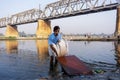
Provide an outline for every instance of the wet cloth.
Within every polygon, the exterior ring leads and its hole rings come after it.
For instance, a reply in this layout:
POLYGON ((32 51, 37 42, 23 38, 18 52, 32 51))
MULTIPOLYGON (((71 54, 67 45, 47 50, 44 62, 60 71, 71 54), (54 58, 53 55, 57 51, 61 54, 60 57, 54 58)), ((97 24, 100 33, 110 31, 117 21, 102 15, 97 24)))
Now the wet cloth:
MULTIPOLYGON (((62 39, 61 39, 59 43, 55 44, 53 44, 53 47, 56 49, 58 56, 64 56, 68 54, 68 44, 66 40, 62 39)), ((56 56, 55 52, 50 48, 50 45, 49 48, 49 55, 52 56, 56 56)))

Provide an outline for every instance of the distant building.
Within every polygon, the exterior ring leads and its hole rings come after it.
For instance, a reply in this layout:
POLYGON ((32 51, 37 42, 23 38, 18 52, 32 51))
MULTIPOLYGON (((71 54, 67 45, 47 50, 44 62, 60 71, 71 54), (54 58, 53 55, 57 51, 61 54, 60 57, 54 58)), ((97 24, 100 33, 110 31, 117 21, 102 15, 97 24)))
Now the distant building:
POLYGON ((36 37, 36 34, 28 34, 25 36, 30 37, 36 37))
POLYGON ((24 32, 19 32, 19 36, 22 37, 36 37, 36 34, 27 34, 23 31, 24 32))
POLYGON ((22 37, 26 37, 26 33, 23 31, 24 32, 19 32, 19 36, 22 37))

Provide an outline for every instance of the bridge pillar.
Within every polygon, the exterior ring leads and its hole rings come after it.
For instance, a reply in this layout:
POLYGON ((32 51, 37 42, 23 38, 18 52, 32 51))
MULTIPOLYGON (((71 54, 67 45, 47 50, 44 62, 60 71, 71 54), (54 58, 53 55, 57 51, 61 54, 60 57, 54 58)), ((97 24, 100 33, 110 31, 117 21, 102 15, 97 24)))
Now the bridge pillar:
POLYGON ((116 37, 120 36, 120 6, 118 6, 117 9, 117 13, 116 17, 117 15, 116 20, 116 26, 115 35, 116 37))
POLYGON ((19 36, 17 28, 17 26, 15 26, 7 25, 6 33, 5 36, 7 37, 11 37, 9 36, 14 37, 18 37, 19 36))
POLYGON ((49 21, 42 20, 38 20, 38 25, 36 33, 36 37, 39 38, 48 38, 48 37, 51 33, 51 25, 50 27, 51 22, 49 21))

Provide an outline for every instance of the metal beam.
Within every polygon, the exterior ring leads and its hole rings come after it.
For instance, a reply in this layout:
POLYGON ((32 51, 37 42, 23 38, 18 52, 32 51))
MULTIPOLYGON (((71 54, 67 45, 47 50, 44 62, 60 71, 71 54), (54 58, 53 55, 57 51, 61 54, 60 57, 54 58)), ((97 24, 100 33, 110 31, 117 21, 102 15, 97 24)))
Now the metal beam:
POLYGON ((22 12, 12 15, 9 17, 5 17, 0 19, 0 28, 5 27, 7 24, 12 25, 17 25, 24 24, 28 23, 37 22, 38 19, 48 20, 50 19, 54 19, 68 17, 73 16, 86 14, 99 12, 102 11, 112 10, 118 8, 116 7, 120 5, 120 0, 59 0, 59 1, 52 3, 48 4, 43 11, 38 9, 33 9, 22 12))

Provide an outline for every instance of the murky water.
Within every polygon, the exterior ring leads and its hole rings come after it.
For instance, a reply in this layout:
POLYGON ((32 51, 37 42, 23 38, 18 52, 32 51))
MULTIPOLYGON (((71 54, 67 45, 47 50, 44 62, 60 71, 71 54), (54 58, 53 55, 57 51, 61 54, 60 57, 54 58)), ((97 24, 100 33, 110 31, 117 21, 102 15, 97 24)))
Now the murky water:
MULTIPOLYGON (((49 75, 49 62, 48 45, 47 40, 17 40, 19 41, 11 40, 8 40, 4 41, 0 41, 0 79, 3 80, 7 80, 11 79, 16 80, 24 80, 29 79, 27 80, 39 79, 42 77, 48 77, 49 75)), ((90 42, 84 41, 68 41, 69 49, 69 55, 75 55, 82 60, 89 63, 100 62, 107 64, 118 65, 116 66, 120 65, 120 47, 119 43, 115 42, 104 42, 94 41, 90 42)))

